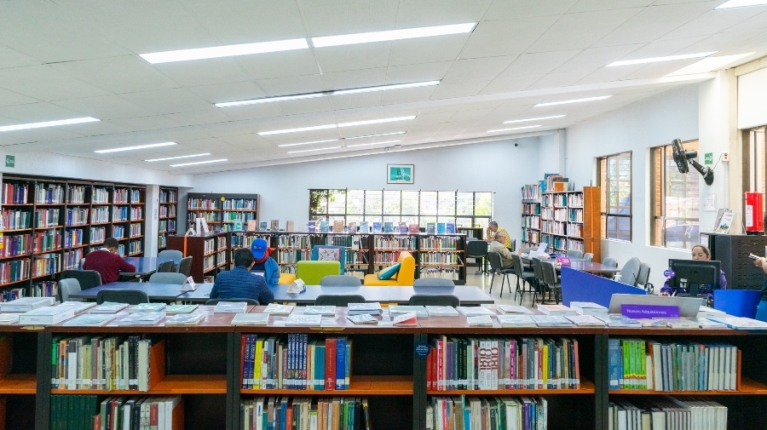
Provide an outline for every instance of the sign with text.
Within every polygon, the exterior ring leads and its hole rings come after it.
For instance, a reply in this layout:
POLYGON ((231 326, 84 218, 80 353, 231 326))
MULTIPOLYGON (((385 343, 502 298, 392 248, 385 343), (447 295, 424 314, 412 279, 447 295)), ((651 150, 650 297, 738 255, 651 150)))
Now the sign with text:
POLYGON ((649 318, 680 318, 679 306, 650 305, 628 304, 621 304, 621 314, 627 317, 636 319, 649 318))
POLYGON ((13 155, 6 155, 5 158, 5 167, 15 168, 15 156, 13 155))

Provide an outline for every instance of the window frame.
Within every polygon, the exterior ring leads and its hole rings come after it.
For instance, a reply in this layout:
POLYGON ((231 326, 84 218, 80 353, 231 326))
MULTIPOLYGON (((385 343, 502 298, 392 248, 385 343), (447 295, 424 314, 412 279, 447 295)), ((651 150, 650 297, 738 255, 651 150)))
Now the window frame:
POLYGON ((597 183, 601 187, 600 191, 601 205, 600 209, 601 237, 603 239, 627 243, 633 243, 633 199, 634 195, 633 190, 633 151, 624 151, 620 152, 596 157, 596 169, 597 183), (608 187, 603 183, 603 179, 608 180, 602 177, 602 162, 608 163, 609 159, 615 157, 623 156, 628 154, 629 160, 629 176, 628 180, 629 186, 629 214, 610 213, 607 196, 607 192, 608 187), (629 225, 629 240, 607 237, 607 216, 618 218, 624 218, 628 219, 629 225))
POLYGON ((440 218, 452 218, 458 227, 457 219, 471 218, 471 228, 478 228, 477 220, 485 220, 485 225, 493 219, 494 201, 494 192, 490 191, 431 190, 351 189, 340 189, 336 188, 330 189, 323 188, 321 189, 309 189, 309 208, 308 212, 309 220, 318 220, 323 219, 328 221, 332 218, 344 218, 344 224, 348 225, 348 217, 357 217, 364 219, 371 217, 380 217, 382 221, 387 217, 410 218, 416 218, 420 227, 426 227, 421 218, 428 217, 433 217, 437 223, 440 218), (385 191, 397 191, 399 195, 399 214, 387 214, 385 207, 385 191), (362 208, 362 213, 349 213, 348 198, 348 191, 362 191, 363 195, 362 208), (403 197, 402 192, 417 192, 418 200, 416 207, 416 213, 403 213, 403 197), (344 205, 344 213, 330 212, 330 195, 335 191, 343 191, 344 205), (423 213, 421 206, 422 193, 436 193, 436 204, 434 213, 423 213), (439 214, 440 193, 453 193, 452 206, 452 214, 444 215, 439 214), (381 194, 381 212, 367 212, 367 194, 376 192, 381 194), (478 194, 490 194, 490 215, 477 215, 477 208, 478 194), (459 193, 468 194, 472 196, 471 206, 472 210, 470 215, 459 214, 459 202, 458 197, 459 193), (324 200, 324 205, 315 203, 314 207, 325 207, 325 212, 314 211, 312 200, 315 195, 324 200))
MULTIPOLYGON (((670 168, 668 164, 668 150, 674 145, 670 144, 666 144, 650 148, 650 161, 651 169, 650 176, 652 191, 650 198, 651 199, 650 228, 650 245, 670 249, 689 250, 695 245, 700 244, 700 237, 689 241, 685 238, 683 247, 677 247, 669 246, 666 233, 667 228, 665 221, 694 221, 698 226, 700 233, 700 211, 698 211, 698 218, 678 217, 667 217, 667 200, 666 202, 668 183, 667 169, 670 168), (660 172, 656 171, 656 158, 660 153, 660 172), (657 231, 657 222, 659 221, 663 224, 660 232, 657 231), (656 207, 660 208, 660 215, 655 214, 656 207), (660 238, 660 243, 655 240, 657 234, 660 238), (660 178, 658 178, 658 173, 660 173, 660 178)), ((683 147, 692 143, 697 143, 698 147, 694 150, 699 150, 699 139, 691 139, 686 141, 682 142, 683 147)), ((698 189, 698 201, 700 198, 700 186, 698 189)), ((689 176, 694 178, 694 180, 698 181, 698 176, 689 176)), ((690 149, 685 147, 686 150, 690 149)))

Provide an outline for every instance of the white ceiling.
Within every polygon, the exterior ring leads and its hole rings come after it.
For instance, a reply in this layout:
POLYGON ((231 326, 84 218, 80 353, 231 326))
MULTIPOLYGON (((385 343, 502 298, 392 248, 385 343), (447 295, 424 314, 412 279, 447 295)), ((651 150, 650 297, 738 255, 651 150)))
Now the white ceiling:
MULTIPOLYGON (((278 149, 279 144, 402 131, 401 144, 423 146, 493 137, 486 130, 537 124, 527 123, 504 125, 502 121, 559 114, 567 117, 542 122, 536 132, 562 128, 694 80, 689 78, 663 79, 666 75, 697 60, 605 68, 612 61, 719 50, 716 56, 755 52, 738 63, 767 55, 767 6, 714 11, 724 0, 220 0, 0 0, 0 126, 87 116, 99 118, 100 122, 42 129, 0 133, 0 144, 8 153, 48 152, 184 173, 207 172, 306 160, 305 154, 288 155, 286 151, 334 146, 330 143, 278 149), (139 53, 461 23, 479 22, 473 33, 152 65, 139 57, 139 53), (442 79, 438 86, 216 109, 213 103, 253 98, 442 79), (412 121, 259 137, 258 133, 264 131, 416 114, 412 121), (94 150, 167 141, 178 142, 177 146, 109 154, 94 154, 94 150), (611 94, 607 101, 534 109, 536 103, 611 94), (189 168, 170 168, 169 164, 227 157, 229 162, 189 168), (187 155, 211 151, 210 157, 147 164, 144 159, 187 155)), ((326 158, 330 155, 319 151, 308 157, 326 158)), ((375 147, 361 147, 367 153, 382 150, 375 147)), ((337 156, 357 155, 349 149, 337 156)), ((375 142, 371 137, 353 143, 375 142)))

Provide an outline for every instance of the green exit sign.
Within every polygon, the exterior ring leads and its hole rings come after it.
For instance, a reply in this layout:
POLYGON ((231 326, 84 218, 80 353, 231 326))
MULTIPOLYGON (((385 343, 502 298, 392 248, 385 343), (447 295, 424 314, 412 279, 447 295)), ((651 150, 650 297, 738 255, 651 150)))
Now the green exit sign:
POLYGON ((5 167, 15 168, 15 156, 13 155, 6 155, 5 160, 5 167))
POLYGON ((705 153, 704 160, 705 160, 705 164, 708 165, 713 164, 713 153, 705 153))

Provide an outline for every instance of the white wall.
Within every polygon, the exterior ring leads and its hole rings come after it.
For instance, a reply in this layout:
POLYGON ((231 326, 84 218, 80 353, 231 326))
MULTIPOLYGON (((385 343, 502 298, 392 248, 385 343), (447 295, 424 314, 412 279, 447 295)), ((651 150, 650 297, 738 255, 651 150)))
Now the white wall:
POLYGON ((738 99, 737 103, 738 109, 738 128, 742 129, 751 128, 767 124, 767 67, 738 77, 738 87, 737 91, 738 99))
POLYGON ((377 155, 252 169, 194 176, 193 192, 259 193, 263 202, 260 214, 262 220, 280 219, 282 226, 286 220, 293 220, 297 229, 302 229, 308 220, 309 188, 429 190, 494 191, 494 216, 501 226, 507 228, 513 238, 521 239, 520 190, 523 184, 538 180, 542 174, 539 170, 539 137, 520 139, 518 148, 512 140, 377 155), (415 164, 415 185, 390 185, 386 183, 386 163, 415 164))
POLYGON ((651 265, 651 281, 658 289, 664 280, 663 274, 669 258, 686 258, 690 252, 650 246, 649 233, 649 148, 670 143, 675 137, 684 140, 699 138, 698 121, 698 84, 693 84, 661 94, 573 126, 567 129, 566 158, 566 174, 579 188, 595 178, 595 157, 632 150, 632 243, 602 240, 602 258, 608 256, 616 258, 621 266, 632 256, 651 265))

